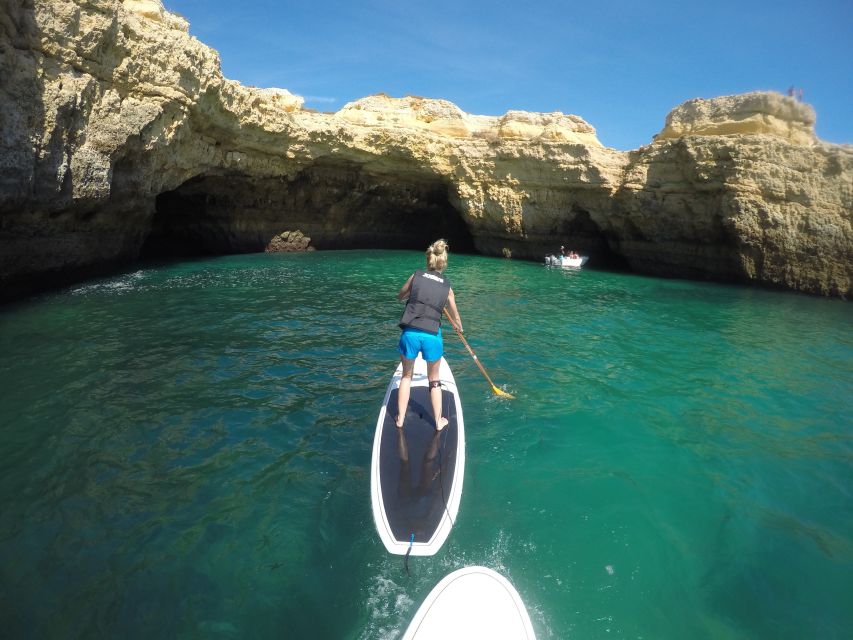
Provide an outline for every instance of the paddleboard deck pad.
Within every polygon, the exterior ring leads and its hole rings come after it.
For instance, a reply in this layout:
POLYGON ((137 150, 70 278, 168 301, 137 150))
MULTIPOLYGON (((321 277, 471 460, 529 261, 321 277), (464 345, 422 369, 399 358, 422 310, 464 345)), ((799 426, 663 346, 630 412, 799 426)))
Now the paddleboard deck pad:
POLYGON ((444 577, 427 597, 417 612, 402 640, 468 640, 472 638, 487 638, 491 640, 535 640, 533 628, 527 611, 517 591, 505 577, 486 567, 474 566, 458 570, 444 577))
POLYGON ((404 555, 410 550, 412 556, 427 556, 436 554, 448 536, 458 513, 464 475, 465 449, 464 426, 461 403, 454 378, 444 358, 440 361, 440 377, 442 385, 442 413, 449 423, 440 431, 436 431, 430 402, 426 363, 419 355, 415 363, 409 402, 403 429, 396 428, 398 394, 403 365, 398 366, 387 388, 376 426, 371 469, 371 493, 374 518, 377 530, 387 550, 393 554, 404 555))

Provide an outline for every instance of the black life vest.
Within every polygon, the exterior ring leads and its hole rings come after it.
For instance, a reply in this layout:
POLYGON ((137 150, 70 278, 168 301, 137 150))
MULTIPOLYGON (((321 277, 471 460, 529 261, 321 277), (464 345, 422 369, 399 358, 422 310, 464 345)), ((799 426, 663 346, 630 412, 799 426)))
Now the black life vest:
POLYGON ((399 324, 401 328, 411 327, 425 331, 434 335, 438 334, 441 320, 442 312, 448 297, 451 286, 447 277, 438 271, 431 271, 417 270, 412 276, 411 292, 399 324))

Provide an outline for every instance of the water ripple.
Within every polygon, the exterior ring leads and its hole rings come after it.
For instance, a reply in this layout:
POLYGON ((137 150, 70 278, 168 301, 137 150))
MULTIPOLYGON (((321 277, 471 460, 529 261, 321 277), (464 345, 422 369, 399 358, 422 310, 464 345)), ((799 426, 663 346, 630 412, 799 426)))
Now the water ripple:
POLYGON ((446 353, 462 393, 468 440, 465 492, 456 528, 437 557, 412 559, 407 577, 400 557, 388 556, 374 532, 368 486, 373 424, 394 365, 400 307, 393 295, 422 257, 418 252, 328 252, 321 254, 237 256, 160 265, 81 285, 0 315, 3 465, 0 469, 0 597, 16 609, 0 608, 0 623, 11 637, 140 636, 155 627, 163 637, 247 637, 398 638, 426 594, 446 573, 468 564, 484 564, 508 576, 522 593, 539 637, 840 637, 853 623, 849 606, 853 552, 853 413, 853 346, 850 305, 800 296, 581 270, 569 273, 506 260, 454 255, 449 272, 471 344, 496 384, 517 397, 511 401, 495 396, 453 331, 445 331, 446 353))

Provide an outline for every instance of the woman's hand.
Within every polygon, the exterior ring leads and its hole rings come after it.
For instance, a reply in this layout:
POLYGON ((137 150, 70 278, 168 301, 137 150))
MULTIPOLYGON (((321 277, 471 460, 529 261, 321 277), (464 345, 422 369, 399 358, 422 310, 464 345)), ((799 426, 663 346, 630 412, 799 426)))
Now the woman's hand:
POLYGON ((448 317, 456 329, 461 333, 463 332, 461 318, 458 311, 455 300, 455 295, 452 289, 450 289, 447 301, 448 317))

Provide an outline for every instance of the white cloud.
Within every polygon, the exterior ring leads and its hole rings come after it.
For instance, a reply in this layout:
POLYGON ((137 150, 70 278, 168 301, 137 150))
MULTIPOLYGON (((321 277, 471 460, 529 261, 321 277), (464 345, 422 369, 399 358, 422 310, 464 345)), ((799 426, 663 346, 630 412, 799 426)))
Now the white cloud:
POLYGON ((338 101, 338 99, 334 97, 318 96, 312 96, 302 96, 305 102, 319 103, 328 104, 334 103, 338 101))

